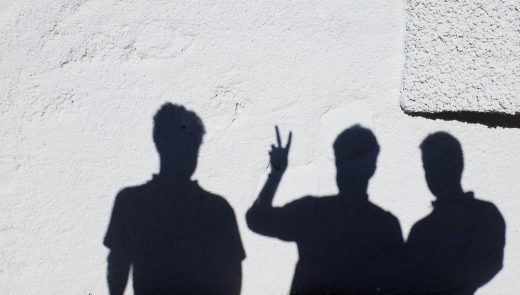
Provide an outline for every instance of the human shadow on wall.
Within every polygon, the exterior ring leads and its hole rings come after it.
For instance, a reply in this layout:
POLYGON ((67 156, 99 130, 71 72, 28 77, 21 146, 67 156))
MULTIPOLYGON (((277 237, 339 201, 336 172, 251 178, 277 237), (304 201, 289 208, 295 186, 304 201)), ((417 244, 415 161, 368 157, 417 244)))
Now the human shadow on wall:
POLYGON ((245 256, 233 210, 224 198, 206 191, 190 179, 196 167, 198 154, 205 128, 197 115, 181 106, 168 103, 163 105, 154 117, 153 137, 160 159, 160 172, 145 184, 124 189, 117 195, 104 243, 110 250, 108 258, 108 282, 110 294, 115 295, 123 294, 131 267, 133 275, 133 287, 136 295, 191 294, 208 294, 239 295, 241 288, 241 262, 245 256))
POLYGON ((278 186, 287 167, 287 159, 291 141, 290 133, 287 145, 283 148, 278 130, 276 129, 278 146, 273 146, 270 154, 271 172, 257 199, 246 215, 248 226, 257 233, 287 241, 296 242, 299 254, 291 288, 291 294, 377 294, 392 283, 387 281, 392 276, 385 274, 392 270, 394 253, 401 253, 403 246, 403 238, 398 220, 390 213, 370 202, 367 193, 369 180, 375 172, 379 146, 375 137, 370 130, 357 125, 342 132, 337 138, 334 144, 335 159, 339 192, 337 196, 317 197, 308 196, 292 202, 282 207, 272 207, 272 201, 278 186))
POLYGON ((462 147, 456 138, 445 132, 437 132, 427 137, 421 144, 422 160, 428 187, 435 197, 432 212, 413 226, 407 240, 405 252, 400 266, 394 268, 404 267, 396 278, 405 284, 393 289, 395 294, 430 294, 469 295, 488 282, 502 269, 503 249, 505 245, 505 221, 493 203, 475 199, 473 192, 464 192, 461 185, 461 180, 464 164, 462 147))

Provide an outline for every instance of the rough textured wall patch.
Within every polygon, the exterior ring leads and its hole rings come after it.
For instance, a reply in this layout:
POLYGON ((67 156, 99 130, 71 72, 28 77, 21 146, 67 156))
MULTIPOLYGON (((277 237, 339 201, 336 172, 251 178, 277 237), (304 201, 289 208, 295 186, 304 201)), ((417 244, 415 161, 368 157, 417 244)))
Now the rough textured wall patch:
POLYGON ((504 113, 512 114, 520 112, 520 3, 516 0, 449 0, 445 1, 407 0, 407 24, 405 53, 406 57, 401 102, 402 109, 407 112, 423 112, 434 113, 447 111, 452 112, 462 111, 504 113))

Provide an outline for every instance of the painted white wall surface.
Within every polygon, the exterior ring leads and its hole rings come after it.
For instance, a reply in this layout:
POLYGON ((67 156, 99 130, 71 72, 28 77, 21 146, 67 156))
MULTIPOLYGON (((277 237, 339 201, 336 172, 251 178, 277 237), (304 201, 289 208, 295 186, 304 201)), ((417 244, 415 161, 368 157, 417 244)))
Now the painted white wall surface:
POLYGON ((515 295, 520 288, 520 202, 517 196, 520 189, 520 128, 489 128, 483 125, 409 117, 400 108, 401 77, 404 66, 405 12, 402 0, 328 1, 90 1, 76 0, 0 1, 0 212, 0 283, 3 294, 106 294, 106 258, 109 251, 102 245, 116 193, 124 187, 145 183, 158 169, 158 157, 152 139, 152 117, 164 102, 170 102, 183 105, 201 117, 207 130, 194 177, 207 190, 224 197, 234 209, 247 257, 243 263, 242 295, 288 294, 298 253, 295 244, 261 236, 248 229, 244 215, 255 199, 268 171, 268 149, 275 140, 274 125, 279 125, 283 136, 293 132, 289 169, 275 198, 275 206, 306 195, 324 195, 336 192, 332 142, 340 131, 358 122, 373 130, 381 147, 376 174, 370 181, 369 200, 396 215, 406 237, 412 225, 431 211, 432 196, 424 180, 419 145, 428 134, 441 130, 449 132, 462 143, 465 160, 463 187, 475 192, 477 198, 493 202, 501 212, 506 222, 506 241, 504 267, 492 281, 478 291, 479 295, 515 295))

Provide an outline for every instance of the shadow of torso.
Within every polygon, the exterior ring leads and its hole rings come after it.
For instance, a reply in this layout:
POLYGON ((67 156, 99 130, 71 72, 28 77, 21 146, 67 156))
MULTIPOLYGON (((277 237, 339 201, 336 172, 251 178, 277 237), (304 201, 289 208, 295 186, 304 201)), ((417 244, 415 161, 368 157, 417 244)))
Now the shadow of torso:
POLYGON ((291 294, 375 294, 379 286, 384 284, 383 279, 387 256, 401 247, 403 243, 400 227, 398 221, 394 216, 366 200, 360 201, 353 201, 337 196, 331 197, 307 197, 297 200, 282 207, 263 210, 257 206, 253 206, 248 213, 248 221, 251 227, 259 233, 280 238, 287 241, 295 241, 298 247, 299 257, 295 272, 291 289, 291 294))
POLYGON ((410 233, 407 243, 408 252, 412 263, 409 272, 410 285, 414 291, 419 293, 434 292, 441 294, 473 294, 476 290, 494 277, 502 267, 503 249, 505 242, 505 223, 499 211, 492 203, 480 200, 474 198, 472 193, 467 193, 463 196, 452 200, 434 202, 434 210, 426 217, 415 224, 410 233))
POLYGON ((223 198, 205 191, 195 182, 182 186, 163 183, 155 179, 141 186, 124 189, 117 198, 108 232, 104 242, 111 250, 124 249, 129 255, 133 269, 134 290, 136 295, 145 294, 239 294, 241 282, 241 263, 245 255, 240 239, 233 210, 223 198))

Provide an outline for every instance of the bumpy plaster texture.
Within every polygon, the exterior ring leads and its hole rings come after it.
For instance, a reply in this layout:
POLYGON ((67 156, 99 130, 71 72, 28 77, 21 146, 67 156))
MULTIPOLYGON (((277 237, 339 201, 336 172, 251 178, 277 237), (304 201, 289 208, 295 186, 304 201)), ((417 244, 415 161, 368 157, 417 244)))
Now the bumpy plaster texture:
MULTIPOLYGON (((517 295, 520 284, 517 278, 520 267, 520 206, 516 197, 520 191, 518 153, 519 130, 413 118, 403 114, 399 106, 404 40, 404 10, 401 0, 273 1, 175 1, 66 0, 13 1, 0 0, 0 212, 0 283, 2 294, 62 294, 95 295, 106 294, 106 248, 102 245, 116 194, 121 188, 145 183, 158 168, 158 159, 152 139, 152 117, 164 102, 182 104, 202 117, 206 132, 194 178, 207 190, 224 197, 234 209, 247 257, 243 262, 242 295, 288 294, 298 253, 295 245, 256 234, 248 230, 244 215, 255 199, 268 169, 268 151, 275 138, 274 125, 278 123, 283 137, 292 129, 293 137, 289 168, 274 201, 277 206, 305 195, 324 195, 336 192, 332 142, 342 129, 359 122, 373 130, 381 147, 376 174, 370 184, 370 199, 399 218, 405 237, 413 224, 431 210, 431 195, 424 180, 418 144, 431 132, 441 130, 449 131, 462 142, 466 160, 464 186, 478 197, 493 202, 501 211, 508 225, 504 269, 479 294, 517 295)), ((487 79, 502 79, 501 72, 485 68, 487 79)), ((407 56, 424 56, 408 47, 407 56)), ((504 40, 506 45, 514 42, 513 36, 504 40)), ((510 60, 508 69, 518 61, 510 60)))
POLYGON ((447 111, 453 112, 460 111, 505 113, 512 114, 520 112, 520 3, 515 0, 498 0, 494 1, 478 0, 451 0, 445 1, 407 0, 406 58, 401 105, 406 112, 428 112, 433 113, 447 111))

